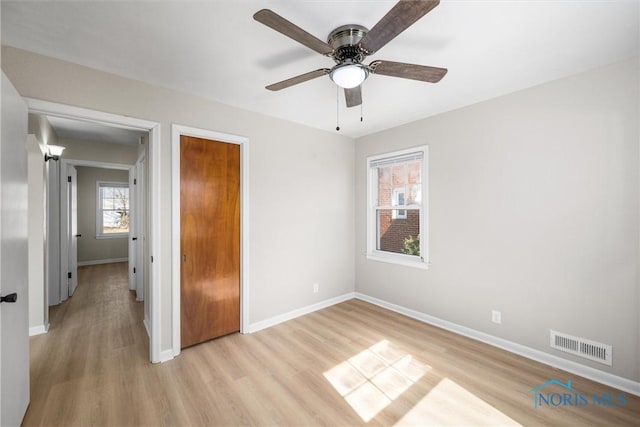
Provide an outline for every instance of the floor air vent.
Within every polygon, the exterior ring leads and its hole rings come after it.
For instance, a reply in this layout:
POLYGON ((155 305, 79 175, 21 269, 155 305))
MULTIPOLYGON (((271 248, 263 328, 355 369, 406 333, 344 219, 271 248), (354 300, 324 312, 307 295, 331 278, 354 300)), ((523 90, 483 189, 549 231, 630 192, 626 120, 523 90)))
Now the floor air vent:
POLYGON ((556 349, 611 366, 612 364, 612 346, 577 337, 551 330, 550 331, 550 344, 552 348, 556 349))

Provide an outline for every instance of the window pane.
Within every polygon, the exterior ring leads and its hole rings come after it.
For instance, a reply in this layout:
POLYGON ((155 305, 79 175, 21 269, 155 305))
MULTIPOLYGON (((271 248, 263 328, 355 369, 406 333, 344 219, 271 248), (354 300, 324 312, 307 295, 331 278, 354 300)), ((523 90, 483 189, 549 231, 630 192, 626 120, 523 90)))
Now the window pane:
POLYGON ((421 205, 422 203, 421 184, 409 184, 407 187, 406 200, 406 204, 411 205, 409 204, 414 204, 421 205))
POLYGON ((103 233, 107 234, 114 233, 129 233, 129 211, 121 211, 113 210, 111 211, 103 211, 103 233))
POLYGON ((102 199, 102 209, 109 210, 111 210, 115 208, 114 201, 113 199, 109 198, 105 199, 102 199))
POLYGON ((378 177, 377 198, 378 206, 395 206, 403 204, 416 204, 420 205, 422 203, 421 184, 421 161, 413 161, 411 162, 388 166, 377 167, 378 177))
POLYGON ((101 186, 100 188, 101 192, 101 196, 103 199, 108 198, 112 198, 113 196, 113 187, 103 187, 101 186))
POLYGON ((418 209, 403 210, 389 209, 382 209, 377 211, 377 250, 419 256, 420 210, 418 209))
POLYGON ((114 188, 114 205, 115 209, 128 209, 129 203, 129 192, 128 188, 114 188))
POLYGON ((391 206, 392 202, 391 170, 391 167, 379 167, 378 170, 378 192, 377 196, 378 200, 378 206, 391 206))

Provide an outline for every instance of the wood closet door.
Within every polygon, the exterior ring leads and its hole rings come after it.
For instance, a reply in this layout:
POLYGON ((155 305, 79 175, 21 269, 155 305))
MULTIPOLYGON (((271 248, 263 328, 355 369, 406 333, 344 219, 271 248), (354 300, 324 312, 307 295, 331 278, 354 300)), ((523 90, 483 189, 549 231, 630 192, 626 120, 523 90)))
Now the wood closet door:
POLYGON ((181 348, 186 347, 238 331, 240 327, 240 145, 186 136, 181 136, 180 152, 181 266, 181 348))

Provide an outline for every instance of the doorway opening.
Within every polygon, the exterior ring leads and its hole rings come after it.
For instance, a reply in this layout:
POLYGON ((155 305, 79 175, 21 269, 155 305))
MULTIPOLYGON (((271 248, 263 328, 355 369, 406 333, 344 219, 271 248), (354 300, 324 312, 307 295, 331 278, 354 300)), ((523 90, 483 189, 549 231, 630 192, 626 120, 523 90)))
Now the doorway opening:
MULTIPOLYGON (((153 362, 161 362, 171 358, 160 350, 160 332, 159 312, 160 277, 158 263, 153 261, 154 254, 159 253, 159 198, 157 190, 159 186, 159 157, 160 125, 155 122, 33 99, 25 98, 31 116, 44 116, 50 120, 75 124, 75 131, 85 135, 96 129, 107 130, 117 133, 136 133, 143 138, 137 142, 145 147, 136 152, 135 157, 126 161, 109 154, 115 145, 108 143, 99 148, 74 144, 73 156, 63 156, 55 166, 49 166, 48 183, 49 189, 57 187, 60 195, 58 210, 60 217, 55 219, 55 197, 50 197, 49 221, 54 220, 48 228, 53 236, 46 236, 49 243, 55 236, 55 221, 58 220, 58 234, 59 261, 55 260, 56 245, 48 246, 46 260, 47 278, 54 281, 58 279, 62 289, 60 296, 64 296, 64 285, 69 282, 69 271, 64 271, 70 260, 70 248, 74 243, 73 238, 81 239, 77 232, 72 234, 72 215, 63 216, 73 210, 70 204, 71 191, 67 191, 68 168, 101 168, 126 170, 129 186, 142 184, 139 188, 129 193, 130 200, 141 207, 131 211, 127 219, 136 230, 129 235, 127 256, 137 258, 136 272, 129 271, 129 287, 136 291, 137 298, 145 301, 144 325, 149 336, 149 359, 153 362)), ((125 215, 122 208, 115 212, 115 217, 125 215)), ((46 134, 42 143, 47 145, 46 134)), ((45 293, 51 287, 45 285, 45 293)), ((63 146, 69 142, 65 138, 63 146)))

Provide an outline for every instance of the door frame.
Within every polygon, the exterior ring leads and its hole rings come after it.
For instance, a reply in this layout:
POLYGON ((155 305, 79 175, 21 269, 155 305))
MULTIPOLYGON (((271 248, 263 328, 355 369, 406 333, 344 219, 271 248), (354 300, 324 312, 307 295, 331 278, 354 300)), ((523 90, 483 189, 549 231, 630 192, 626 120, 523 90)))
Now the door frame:
POLYGON ((180 222, 180 139, 182 135, 213 140, 226 143, 236 144, 240 146, 240 245, 240 333, 246 333, 249 323, 249 139, 245 137, 203 129, 174 124, 172 124, 171 146, 172 150, 172 271, 172 333, 173 355, 177 356, 181 353, 180 317, 181 262, 180 251, 180 239, 181 235, 180 222))
MULTIPOLYGON (((129 223, 129 234, 127 238, 128 257, 128 282, 129 290, 134 291, 137 291, 137 280, 134 271, 138 262, 137 242, 138 226, 136 221, 138 214, 138 197, 136 184, 137 170, 136 172, 137 163, 128 168, 129 201, 130 216, 129 223), (136 240, 132 239, 136 236, 136 240)), ((136 300, 140 301, 137 292, 136 293, 136 300)))
POLYGON ((146 297, 144 294, 144 278, 145 274, 144 261, 144 253, 147 236, 146 237, 147 229, 146 219, 148 215, 147 202, 146 179, 146 153, 142 152, 139 156, 135 165, 135 177, 136 183, 134 186, 135 190, 136 208, 132 219, 135 224, 135 231, 137 239, 136 244, 136 264, 141 265, 137 269, 135 277, 136 281, 135 288, 137 301, 143 301, 146 297))
MULTIPOLYGON (((59 184, 63 191, 60 191, 60 233, 61 237, 60 242, 60 291, 62 296, 63 291, 67 289, 66 297, 61 299, 62 301, 68 299, 68 276, 70 259, 69 258, 69 249, 70 232, 69 228, 70 214, 70 201, 68 198, 68 191, 63 190, 68 184, 67 179, 69 166, 78 167, 88 167, 104 169, 126 170, 130 175, 133 165, 96 161, 65 159, 62 158, 59 160, 61 168, 60 180, 59 184)), ((129 207, 133 210, 131 203, 129 207)))
POLYGON ((110 126, 149 132, 149 145, 148 158, 150 163, 148 189, 150 197, 149 221, 150 233, 149 238, 150 244, 149 259, 145 264, 149 263, 149 317, 150 361, 154 363, 170 360, 173 356, 167 352, 161 350, 161 294, 163 282, 160 273, 160 262, 154 262, 154 256, 158 257, 161 252, 160 207, 160 190, 161 186, 160 159, 161 126, 158 122, 78 107, 26 97, 24 98, 30 113, 47 115, 97 123, 110 126))

